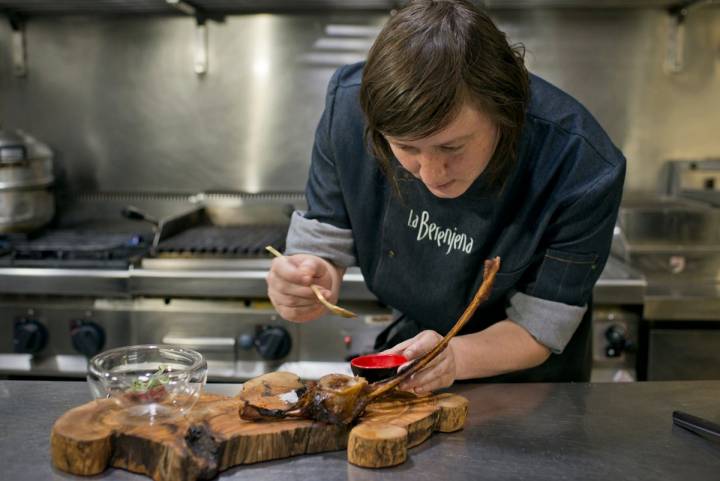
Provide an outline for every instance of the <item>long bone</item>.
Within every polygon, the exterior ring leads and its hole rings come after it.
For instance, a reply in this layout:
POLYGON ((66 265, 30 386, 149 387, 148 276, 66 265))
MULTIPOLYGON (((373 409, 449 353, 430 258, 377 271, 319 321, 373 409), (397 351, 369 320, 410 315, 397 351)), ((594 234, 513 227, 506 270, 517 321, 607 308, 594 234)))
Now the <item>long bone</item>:
POLYGON ((306 383, 301 389, 303 393, 298 401, 286 409, 270 409, 255 405, 247 401, 240 407, 240 417, 247 420, 268 420, 288 417, 312 419, 337 424, 349 424, 360 416, 371 401, 389 392, 410 376, 424 368, 446 348, 451 340, 467 323, 472 317, 480 304, 488 299, 497 273, 500 266, 500 259, 498 257, 484 262, 484 276, 481 285, 472 300, 454 326, 435 347, 419 358, 411 362, 408 367, 392 378, 369 385, 366 380, 360 377, 352 377, 339 374, 331 374, 323 377, 316 383, 306 383))
POLYGON ((472 317, 480 304, 487 300, 491 292, 495 277, 500 267, 500 258, 497 257, 491 260, 486 260, 484 264, 484 274, 482 283, 472 300, 456 323, 440 342, 431 350, 413 362, 394 377, 388 380, 378 382, 370 385, 371 390, 368 396, 371 400, 387 393, 413 374, 421 370, 439 355, 448 346, 450 341, 467 323, 472 317))

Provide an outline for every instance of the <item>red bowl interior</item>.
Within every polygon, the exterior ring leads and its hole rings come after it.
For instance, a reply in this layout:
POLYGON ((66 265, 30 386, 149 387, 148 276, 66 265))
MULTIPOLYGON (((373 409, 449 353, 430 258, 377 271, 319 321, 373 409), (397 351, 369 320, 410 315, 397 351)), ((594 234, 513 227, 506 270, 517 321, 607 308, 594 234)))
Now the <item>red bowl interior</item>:
POLYGON ((407 358, 404 356, 396 354, 373 354, 371 355, 360 356, 351 360, 351 365, 363 369, 381 369, 397 367, 407 362, 407 358))

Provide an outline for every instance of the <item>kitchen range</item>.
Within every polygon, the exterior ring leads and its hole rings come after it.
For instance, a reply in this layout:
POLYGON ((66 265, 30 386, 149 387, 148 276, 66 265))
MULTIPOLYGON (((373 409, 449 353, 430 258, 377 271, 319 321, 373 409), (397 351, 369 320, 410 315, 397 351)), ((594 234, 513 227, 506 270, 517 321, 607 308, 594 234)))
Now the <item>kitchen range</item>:
MULTIPOLYGON (((5 235, 0 266, 0 329, 11 334, 0 341, 0 375, 15 377, 83 377, 87 358, 107 348, 133 344, 166 343, 195 348, 207 356, 211 380, 244 380, 275 369, 289 370, 311 379, 332 371, 348 372, 347 359, 373 350, 374 338, 392 321, 392 313, 369 293, 357 268, 346 272, 341 298, 344 305, 360 315, 358 320, 329 315, 311 324, 293 324, 278 317, 267 298, 265 281, 270 261, 265 245, 283 248, 290 212, 305 205, 301 194, 268 193, 252 195, 204 194, 192 196, 89 196, 65 200, 58 221, 33 235, 5 235)), ((634 377, 634 365, 623 349, 638 326, 631 307, 641 305, 645 280, 622 263, 611 258, 594 292, 597 316, 602 316, 596 336, 597 375, 625 379, 634 377)))
POLYGON ((0 327, 9 334, 0 341, 0 375, 84 377, 87 357, 109 348, 131 344, 162 343, 180 345, 200 350, 208 359, 210 379, 243 380, 279 368, 295 371, 311 379, 336 369, 347 370, 347 359, 372 350, 373 339, 391 320, 388 310, 377 303, 364 286, 360 272, 348 272, 342 297, 360 316, 359 321, 330 315, 315 323, 301 326, 278 318, 267 298, 265 280, 270 262, 267 245, 283 248, 290 213, 304 203, 299 194, 219 195, 132 198, 91 196, 69 201, 55 225, 29 235, 5 235, 0 264, 0 327))

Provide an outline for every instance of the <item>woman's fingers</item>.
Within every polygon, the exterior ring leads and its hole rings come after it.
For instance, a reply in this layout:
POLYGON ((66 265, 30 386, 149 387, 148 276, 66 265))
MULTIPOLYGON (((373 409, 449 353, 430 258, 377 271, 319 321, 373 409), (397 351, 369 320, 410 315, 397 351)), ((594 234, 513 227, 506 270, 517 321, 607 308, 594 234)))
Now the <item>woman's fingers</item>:
POLYGON ((271 270, 267 277, 268 287, 276 292, 289 296, 308 299, 309 300, 317 299, 310 287, 303 285, 290 282, 279 276, 271 270))
POLYGON ((386 350, 381 352, 381 354, 402 354, 405 349, 414 342, 414 338, 411 338, 400 343, 386 350))
POLYGON ((443 339, 436 331, 427 330, 420 333, 410 340, 411 342, 405 347, 401 353, 410 360, 418 358, 430 351, 443 339))
POLYGON ((271 266, 271 272, 275 275, 277 279, 289 284, 305 286, 309 286, 317 280, 326 270, 321 260, 310 256, 298 255, 300 256, 291 256, 273 259, 271 266))
POLYGON ((434 347, 442 338, 440 335, 433 331, 427 330, 421 332, 415 336, 400 343, 383 352, 383 353, 394 354, 402 354, 410 360, 417 358, 434 347))
POLYGON ((271 299, 276 306, 282 306, 292 308, 301 308, 315 306, 315 307, 320 305, 316 298, 314 296, 310 298, 287 295, 280 292, 276 292, 271 295, 271 299))
POLYGON ((411 378, 402 383, 400 389, 411 391, 419 394, 450 386, 454 381, 454 365, 451 360, 446 357, 439 357, 422 370, 412 375, 411 378))
POLYGON ((454 381, 454 378, 452 374, 446 370, 432 370, 430 371, 424 370, 421 372, 416 374, 410 384, 405 385, 400 389, 408 390, 418 394, 427 393, 431 391, 448 387, 452 385, 454 381))
MULTIPOLYGON (((408 390, 418 393, 425 393, 433 390, 447 387, 453 384, 455 377, 455 363, 453 349, 449 346, 442 351, 420 371, 414 374, 400 385, 401 389, 408 390)), ((436 331, 424 331, 407 341, 401 352, 409 359, 416 359, 426 354, 442 341, 442 337, 436 331)))
MULTIPOLYGON (((381 352, 381 354, 400 354, 405 356, 409 361, 399 367, 399 373, 408 367, 412 360, 416 359, 428 352, 438 344, 443 339, 436 331, 426 330, 409 339, 402 342, 391 348, 381 352)), ((431 364, 436 365, 439 361, 437 357, 431 364)))
POLYGON ((273 259, 270 271, 267 276, 268 295, 279 314, 287 320, 301 322, 317 318, 325 312, 325 308, 318 300, 310 286, 314 284, 321 286, 321 293, 327 298, 333 298, 332 292, 328 289, 333 283, 325 261, 317 257, 309 255, 298 255, 273 259))

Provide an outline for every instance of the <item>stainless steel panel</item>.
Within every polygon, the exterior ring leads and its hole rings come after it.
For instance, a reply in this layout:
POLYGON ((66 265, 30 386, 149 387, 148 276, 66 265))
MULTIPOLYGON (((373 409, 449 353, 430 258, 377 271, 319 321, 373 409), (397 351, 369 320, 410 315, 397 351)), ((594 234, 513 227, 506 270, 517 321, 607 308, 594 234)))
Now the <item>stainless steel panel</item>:
POLYGON ((658 249, 653 252, 635 252, 630 257, 631 264, 645 274, 650 286, 678 286, 682 288, 689 285, 713 284, 720 281, 720 252, 716 249, 689 249, 678 246, 674 249, 658 249))
POLYGON ((620 210, 617 223, 619 230, 616 230, 617 241, 613 247, 628 249, 630 254, 637 252, 655 252, 663 250, 715 250, 720 252, 720 209, 687 199, 657 196, 647 197, 627 196, 620 210))
POLYGON ((290 221, 290 217, 295 210, 308 208, 304 196, 298 195, 284 197, 278 196, 274 199, 255 199, 251 197, 246 198, 238 196, 234 197, 229 195, 224 196, 202 195, 198 196, 198 202, 202 202, 205 207, 205 211, 208 218, 213 225, 225 226, 263 224, 276 224, 287 225, 290 221))
POLYGON ((649 335, 647 377, 648 381, 687 380, 720 379, 720 325, 716 325, 713 329, 652 329, 649 335))
POLYGON ((720 288, 714 285, 706 286, 708 291, 703 296, 703 290, 697 287, 689 286, 674 288, 667 286, 655 287, 645 300, 643 317, 649 320, 664 321, 716 321, 720 320, 720 288), (652 291, 666 291, 663 294, 652 291))
MULTIPOLYGON (((135 296, 202 297, 267 297, 266 278, 270 261, 240 261, 236 263, 225 261, 222 269, 210 269, 205 261, 193 262, 190 260, 159 259, 155 262, 147 261, 148 265, 162 267, 137 269, 133 270, 129 282, 129 291, 135 296), (183 266, 203 264, 202 268, 183 269, 183 266), (245 264, 257 266, 245 268, 245 264)), ((340 295, 341 299, 364 301, 377 299, 366 287, 359 268, 350 268, 345 276, 340 295)))
MULTIPOLYGON (((370 10, 375 9, 389 10, 405 3, 405 0, 193 0, 190 4, 210 12, 229 13, 280 11, 370 10)), ((155 13, 162 14, 179 13, 167 3, 155 0, 64 0, 60 3, 56 0, 0 0, 0 7, 5 7, 21 13, 34 14, 92 13, 111 14, 138 14, 155 13)), ((678 4, 677 0, 479 0, 475 2, 490 8, 584 8, 632 8, 651 7, 660 8, 678 4)))
POLYGON ((640 273, 615 257, 610 256, 602 273, 593 290, 593 301, 595 305, 600 305, 604 304, 615 305, 630 304, 639 305, 643 303, 644 298, 647 286, 647 282, 644 276, 640 273))
MULTIPOLYGON (((94 321, 105 331, 106 339, 105 349, 124 345, 165 342, 186 345, 203 353, 208 361, 210 379, 243 380, 283 367, 300 369, 310 377, 328 367, 346 363, 347 348, 336 322, 343 320, 329 317, 323 320, 325 329, 303 334, 304 325, 290 323, 278 317, 269 302, 260 300, 239 301, 227 300, 142 298, 134 299, 108 299, 44 297, 3 297, 0 312, 0 331, 6 334, 0 337, 0 375, 84 377, 86 361, 72 346, 70 334, 74 320, 94 321), (46 327, 48 332, 48 345, 34 355, 13 353, 13 327, 17 320, 30 318, 46 327), (279 326, 286 330, 292 343, 289 353, 274 361, 261 356, 253 343, 260 329, 268 326, 279 326)), ((384 309, 372 305, 357 310, 364 314, 363 320, 375 312, 374 323, 368 331, 353 335, 352 347, 359 349, 370 341, 369 336, 387 321, 384 309)))
POLYGON ((51 269, 34 268, 1 268, 0 273, 0 293, 5 294, 75 295, 86 296, 94 295, 99 296, 127 296, 129 291, 128 279, 131 273, 127 270, 51 269))
POLYGON ((356 306, 358 318, 348 319, 335 316, 325 316, 312 322, 299 324, 299 333, 302 339, 301 344, 300 358, 323 362, 332 362, 345 361, 357 355, 373 352, 374 342, 377 335, 392 322, 391 310, 377 306, 356 306))
MULTIPOLYGON (((181 14, 180 10, 162 0, 0 0, 0 7, 4 7, 20 13, 31 14, 78 14, 84 13, 107 14, 181 14)), ((375 9, 388 10, 396 6, 399 2, 395 0, 193 0, 188 3, 207 12, 226 13, 266 12, 279 11, 316 11, 339 10, 371 10, 375 9)), ((648 4, 661 4, 663 0, 632 0, 648 4)), ((582 3, 587 0, 575 0, 582 3)))
POLYGON ((636 353, 639 339, 638 334, 640 318, 637 312, 617 307, 609 307, 603 306, 593 309, 593 365, 591 377, 593 382, 622 382, 633 381, 637 379, 636 362, 636 353))
POLYGON ((716 9, 695 10, 687 19, 685 70, 677 75, 665 74, 663 67, 668 47, 669 17, 662 11, 600 12, 579 12, 535 11, 519 17, 509 13, 496 16, 511 39, 524 42, 528 50, 527 60, 530 68, 578 98, 593 113, 629 160, 625 190, 654 191, 663 161, 668 158, 702 158, 715 155, 720 149, 720 141, 712 126, 720 122, 718 111, 707 106, 720 104, 720 77, 712 66, 717 62, 717 47, 720 43, 720 16, 716 9))
MULTIPOLYGON (((149 267, 125 271, 54 269, 0 268, 0 294, 60 294, 81 296, 88 295, 119 297, 142 296, 228 298, 267 298, 266 280, 268 261, 240 261, 236 263, 225 261, 212 262, 206 260, 159 259, 144 261, 149 267), (219 262, 223 268, 215 268, 219 262)), ((606 267, 594 289, 594 302, 600 304, 642 304, 647 282, 631 269, 611 259, 606 267)), ((339 298, 350 301, 375 301, 376 297, 369 291, 359 268, 350 268, 345 275, 339 298)))
POLYGON ((267 297, 267 286, 265 282, 267 271, 263 270, 247 270, 239 271, 217 270, 199 270, 181 271, 138 269, 133 272, 129 282, 130 290, 134 295, 180 297, 213 297, 217 298, 258 297, 267 297))
POLYGON ((667 180, 666 189, 666 193, 673 196, 703 193, 712 194, 719 200, 718 189, 720 186, 720 158, 713 159, 682 161, 672 161, 668 162, 666 170, 667 180))
POLYGON ((39 357, 47 357, 62 354, 78 354, 72 346, 70 334, 72 321, 85 320, 94 321, 104 329, 107 335, 105 348, 115 347, 125 345, 128 340, 127 332, 129 317, 124 313, 120 312, 97 309, 93 299, 85 298, 68 300, 62 298, 41 302, 29 302, 26 298, 13 301, 4 300, 0 320, 0 330, 3 334, 0 338, 0 352, 5 353, 13 352, 12 337, 12 329, 15 321, 21 319, 34 319, 43 324, 48 330, 48 343, 47 348, 42 350, 39 357))
POLYGON ((516 8, 589 8, 593 9, 610 8, 662 8, 677 4, 676 0, 483 0, 480 2, 491 9, 516 8))
MULTIPOLYGON (((56 161, 65 174, 57 182, 75 190, 180 192, 219 191, 301 191, 304 185, 315 126, 322 110, 327 82, 338 64, 316 65, 307 53, 332 54, 315 46, 315 42, 326 35, 325 28, 333 23, 378 26, 385 17, 377 15, 348 16, 257 15, 230 17, 222 24, 210 24, 210 72, 200 79, 191 70, 194 21, 189 19, 148 17, 114 19, 85 17, 34 19, 28 33, 30 72, 24 80, 11 76, 6 57, 0 57, 0 117, 5 125, 25 126, 57 151, 56 161)), ((366 52, 349 50, 352 60, 361 60, 366 52)), ((0 27, 0 40, 10 33, 4 23, 0 27)))
MULTIPOLYGON (((180 17, 94 17, 32 18, 27 31, 29 72, 27 78, 14 77, 9 55, 0 56, 0 120, 9 127, 23 127, 51 144, 62 172, 58 183, 70 190, 193 192, 209 189, 257 192, 263 190, 302 191, 305 181, 315 125, 321 113, 327 81, 338 64, 360 60, 386 16, 365 14, 233 15, 221 24, 209 24, 210 72, 200 79, 192 70, 193 20, 180 17), (343 46, 326 40, 340 38, 362 40, 343 46), (360 33, 349 38, 341 26, 360 33)), ((720 13, 716 7, 694 9, 686 19, 685 70, 675 74, 663 72, 671 21, 662 9, 619 10, 533 9, 492 13, 512 41, 526 44, 528 67, 581 100, 598 119, 629 159, 626 189, 654 191, 664 160, 714 157, 720 150, 720 136, 715 135, 720 115, 720 76, 716 67, 720 42, 720 13)), ((10 26, 0 22, 0 43, 10 39, 10 26)))
POLYGON ((134 344, 157 343, 164 339, 183 339, 182 343, 200 351, 208 361, 213 375, 220 375, 215 369, 229 374, 228 370, 236 371, 229 377, 236 378, 246 378, 254 375, 256 370, 267 372, 277 369, 282 362, 299 360, 299 338, 296 326, 278 317, 273 310, 263 305, 259 308, 248 307, 242 302, 216 302, 181 300, 144 299, 133 302, 131 314, 131 326, 134 344), (243 349, 235 342, 209 343, 207 337, 211 336, 216 339, 237 340, 243 335, 254 337, 258 328, 273 325, 281 326, 288 331, 292 340, 292 347, 288 355, 276 361, 263 359, 253 348, 243 349), (188 344, 193 340, 198 341, 192 345, 188 344))
POLYGON ((714 284, 720 280, 720 209, 688 199, 652 196, 628 196, 620 210, 612 246, 613 253, 644 274, 652 286, 678 286, 714 284))

